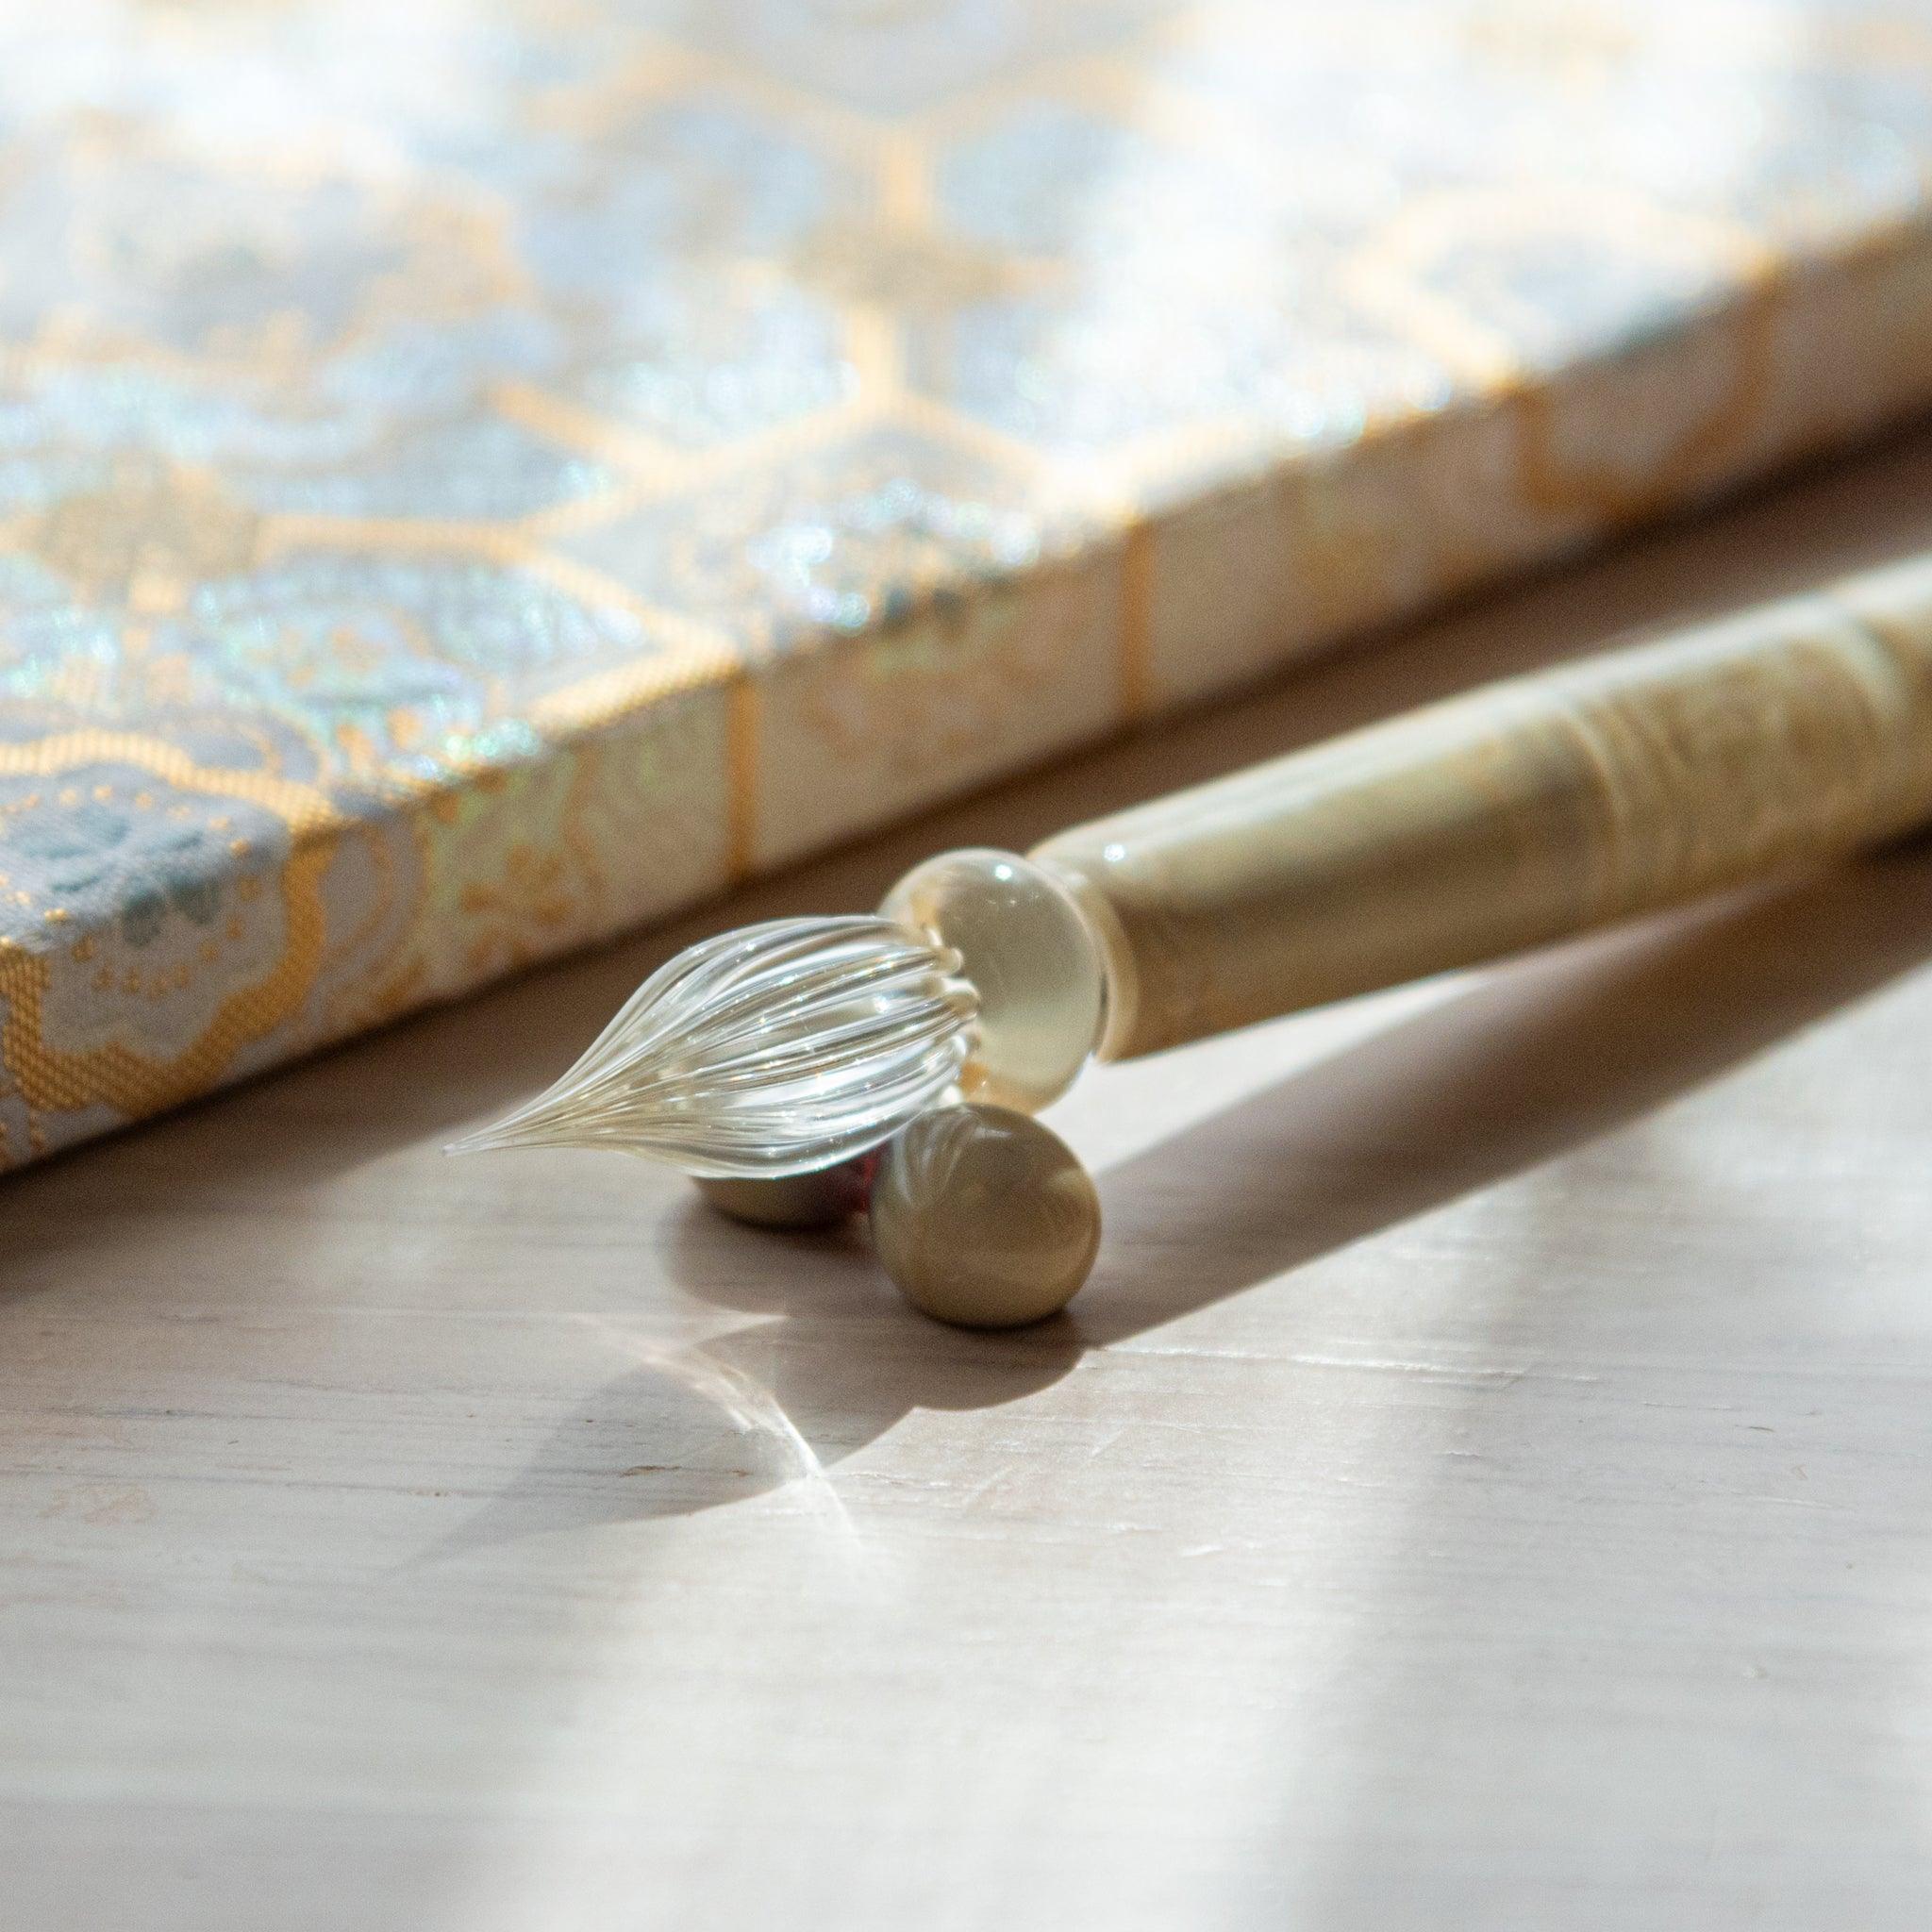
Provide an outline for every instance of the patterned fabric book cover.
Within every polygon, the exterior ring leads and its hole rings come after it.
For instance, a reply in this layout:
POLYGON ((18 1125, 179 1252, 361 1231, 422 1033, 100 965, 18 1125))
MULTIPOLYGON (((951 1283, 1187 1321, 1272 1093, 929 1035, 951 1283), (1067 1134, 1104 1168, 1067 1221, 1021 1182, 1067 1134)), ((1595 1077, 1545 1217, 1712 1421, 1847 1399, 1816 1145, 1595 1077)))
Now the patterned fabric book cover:
POLYGON ((0 16, 0 1166, 28 1159, 518 966, 691 902, 739 876, 1277 665, 1316 643, 1866 428, 1932 395, 1932 6, 1752 0, 1357 0, 1350 6, 1099 0, 71 0, 0 16))

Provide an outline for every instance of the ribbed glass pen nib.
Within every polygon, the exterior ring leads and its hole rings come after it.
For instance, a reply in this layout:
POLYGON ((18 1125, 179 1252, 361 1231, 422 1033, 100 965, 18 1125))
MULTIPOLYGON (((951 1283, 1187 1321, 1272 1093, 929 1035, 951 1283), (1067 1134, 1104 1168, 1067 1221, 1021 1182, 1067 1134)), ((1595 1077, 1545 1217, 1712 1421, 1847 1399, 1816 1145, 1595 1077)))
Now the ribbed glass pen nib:
POLYGON ((969 1046, 978 1004, 973 989, 957 976, 960 957, 881 917, 788 918, 733 931, 688 948, 644 982, 575 1066, 555 1086, 449 1152, 541 1145, 608 1147, 644 1155, 705 1177, 776 1177, 830 1165, 881 1141, 954 1086, 969 1046))

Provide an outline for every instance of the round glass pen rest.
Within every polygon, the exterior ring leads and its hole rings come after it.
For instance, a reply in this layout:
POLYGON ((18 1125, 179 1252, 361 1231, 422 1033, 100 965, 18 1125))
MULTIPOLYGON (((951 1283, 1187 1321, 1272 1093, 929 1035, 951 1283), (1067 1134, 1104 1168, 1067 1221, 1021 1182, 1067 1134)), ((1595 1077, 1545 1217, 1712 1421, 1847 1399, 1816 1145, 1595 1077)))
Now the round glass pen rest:
POLYGON ((1065 1092, 1093 1052, 1106 1012, 1102 958, 1072 896, 1043 871, 1013 854, 973 850, 943 855, 907 874, 874 917, 780 919, 695 944, 648 978, 571 1070, 548 1091, 451 1151, 526 1146, 605 1146, 665 1161, 694 1176, 715 1207, 741 1221, 779 1228, 824 1224, 869 1207, 880 1259, 914 1305, 945 1320, 983 1326, 1035 1320, 1062 1307, 1084 1280, 1099 1241, 1098 1197, 1070 1149, 1027 1116, 1065 1092))

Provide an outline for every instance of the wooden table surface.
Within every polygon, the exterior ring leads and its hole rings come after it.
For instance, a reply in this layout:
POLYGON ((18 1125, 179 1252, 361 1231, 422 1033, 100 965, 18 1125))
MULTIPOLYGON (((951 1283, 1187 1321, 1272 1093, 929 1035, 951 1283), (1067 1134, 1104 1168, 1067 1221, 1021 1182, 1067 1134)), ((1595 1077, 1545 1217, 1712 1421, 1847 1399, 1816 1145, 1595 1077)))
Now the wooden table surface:
POLYGON ((751 916, 864 907, 913 858, 953 842, 1024 844, 1064 823, 1495 673, 1932 543, 1932 438, 1919 438, 1398 638, 1224 710, 979 799, 646 938, 420 1021, 0 1185, 0 1922, 42 1932, 962 1928, 1787 1928, 1924 1932, 1932 1906, 1932 853, 1901 853, 1822 881, 1091 1075, 1052 1118, 1097 1172, 1108 1225, 1100 1269, 1068 1319, 1005 1339, 951 1333, 904 1310, 853 1240, 764 1238, 708 1217, 678 1179, 616 1156, 531 1153, 446 1161, 440 1144, 557 1073, 646 970, 692 936, 751 916))

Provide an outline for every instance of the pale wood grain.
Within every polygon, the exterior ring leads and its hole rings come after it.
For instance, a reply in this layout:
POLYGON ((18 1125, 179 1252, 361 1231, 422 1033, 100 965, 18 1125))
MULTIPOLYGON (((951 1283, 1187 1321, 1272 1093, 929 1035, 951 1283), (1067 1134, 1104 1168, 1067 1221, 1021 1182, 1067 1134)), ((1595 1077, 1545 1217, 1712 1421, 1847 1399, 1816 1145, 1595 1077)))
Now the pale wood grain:
POLYGON ((954 843, 1027 844, 1058 825, 1643 621, 1672 622, 1932 541, 1932 441, 1922 441, 1453 620, 1223 713, 967 806, 645 940, 410 1025, 1 1186, 0 1798, 7 1924, 55 1928, 1109 1927, 1914 1928, 1932 1923, 1932 856, 1907 852, 1790 891, 1097 1073, 1053 1118, 1098 1172, 1110 1227, 1099 1272, 1067 1321, 1011 1338, 952 1333, 904 1311, 854 1242, 779 1241, 707 1218, 674 1178, 609 1156, 532 1153, 446 1162, 440 1141, 556 1073, 648 966, 705 926, 769 912, 864 906, 916 856, 954 843))

